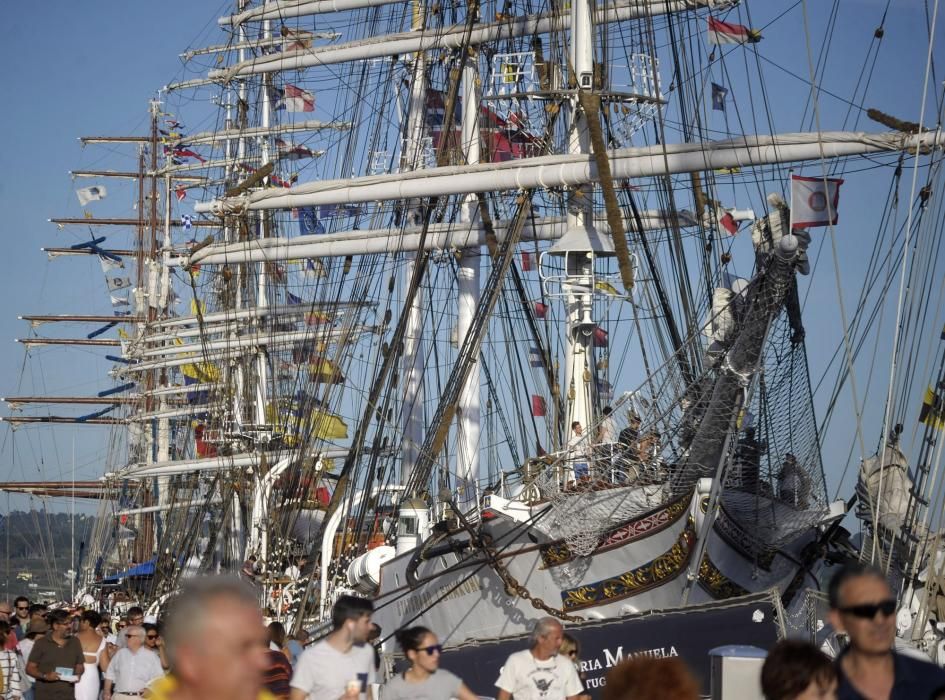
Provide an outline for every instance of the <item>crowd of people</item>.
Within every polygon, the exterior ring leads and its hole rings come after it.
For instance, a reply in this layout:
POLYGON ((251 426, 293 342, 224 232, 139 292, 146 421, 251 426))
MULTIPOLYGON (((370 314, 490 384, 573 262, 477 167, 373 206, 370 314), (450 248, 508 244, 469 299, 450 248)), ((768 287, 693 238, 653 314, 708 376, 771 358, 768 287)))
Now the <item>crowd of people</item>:
MULTIPOLYGON (((49 610, 22 597, 10 604, 0 603, 0 700, 336 700, 375 700, 417 700, 475 700, 479 697, 457 674, 439 667, 443 648, 435 632, 421 625, 402 629, 393 634, 404 658, 396 673, 380 674, 381 660, 376 647, 382 631, 372 620, 373 604, 365 598, 341 595, 333 608, 331 632, 311 646, 304 630, 293 638, 278 621, 265 625, 255 590, 239 579, 212 577, 189 580, 168 605, 160 625, 139 607, 131 608, 115 619, 92 610, 49 610)), ((831 625, 850 642, 834 660, 806 640, 782 640, 770 650, 759 675, 765 700, 945 700, 945 669, 894 649, 896 602, 882 571, 856 563, 843 568, 831 580, 828 593, 831 625)), ((508 655, 493 685, 496 700, 588 700, 578 641, 565 631, 560 621, 549 617, 536 621, 527 647, 508 655)), ((697 700, 703 689, 681 658, 631 657, 609 670, 602 693, 603 700, 697 700)))

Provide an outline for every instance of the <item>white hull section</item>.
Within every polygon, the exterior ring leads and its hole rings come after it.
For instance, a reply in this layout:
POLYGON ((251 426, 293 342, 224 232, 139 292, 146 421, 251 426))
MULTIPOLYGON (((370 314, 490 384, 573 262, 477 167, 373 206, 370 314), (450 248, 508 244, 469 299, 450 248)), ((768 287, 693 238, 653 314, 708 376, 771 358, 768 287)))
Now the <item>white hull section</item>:
MULTIPOLYGON (((695 567, 696 535, 703 520, 702 506, 705 496, 697 491, 653 510, 606 534, 597 549, 588 557, 572 557, 563 542, 549 542, 539 529, 502 518, 484 522, 482 530, 495 532, 494 548, 499 562, 512 579, 528 591, 528 598, 510 590, 480 550, 449 551, 448 539, 426 545, 427 557, 416 566, 415 585, 411 589, 408 569, 418 550, 396 557, 381 568, 380 591, 375 600, 375 620, 386 630, 419 623, 435 629, 444 643, 453 646, 464 641, 506 637, 527 633, 535 620, 550 613, 532 602, 538 599, 546 606, 586 619, 610 619, 637 612, 678 607, 682 603, 690 572, 700 571, 699 581, 693 584, 689 603, 697 603, 777 588, 784 592, 797 575, 798 566, 780 554, 764 560, 768 568, 752 562, 745 550, 737 549, 713 530, 709 535, 702 567, 695 567)), ((789 547, 792 558, 811 538, 803 536, 789 547)), ((455 543, 467 541, 464 532, 452 538, 455 543)), ((643 489, 619 488, 613 492, 643 489)))

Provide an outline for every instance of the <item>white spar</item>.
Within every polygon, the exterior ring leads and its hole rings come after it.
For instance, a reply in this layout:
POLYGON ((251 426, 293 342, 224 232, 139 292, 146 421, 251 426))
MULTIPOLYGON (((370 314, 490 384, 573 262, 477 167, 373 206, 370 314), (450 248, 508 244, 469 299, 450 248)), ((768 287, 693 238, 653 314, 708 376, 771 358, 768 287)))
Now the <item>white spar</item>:
MULTIPOLYGON (((233 198, 196 203, 197 213, 238 214, 247 210, 286 209, 298 207, 444 196, 481 192, 541 188, 572 187, 598 181, 597 166, 589 154, 564 154, 499 163, 425 169, 420 171, 311 182, 281 191, 261 190, 233 198)), ((876 133, 854 132, 824 132, 820 135, 807 133, 749 136, 723 141, 618 149, 609 153, 612 176, 617 180, 736 167, 745 168, 768 164, 781 164, 818 159, 822 156, 829 159, 870 153, 939 148, 945 143, 945 132, 927 132, 916 136, 895 132, 876 133)))
POLYGON ((300 305, 276 305, 265 307, 253 307, 242 309, 210 312, 202 314, 200 318, 194 315, 182 316, 158 320, 148 324, 148 329, 161 329, 203 325, 205 329, 208 325, 217 324, 229 325, 232 321, 254 318, 272 317, 302 317, 311 312, 318 312, 324 310, 334 313, 342 310, 351 309, 372 308, 377 305, 372 302, 351 301, 331 302, 322 302, 317 301, 300 305))
MULTIPOLYGON (((289 18, 345 11, 391 4, 399 0, 290 0, 281 2, 271 2, 244 11, 240 13, 219 18, 217 23, 221 26, 237 26, 245 22, 267 19, 283 20, 289 18)), ((675 0, 671 2, 649 2, 650 7, 664 6, 672 8, 664 11, 678 12, 706 7, 725 7, 734 4, 731 0, 675 0)), ((647 2, 638 2, 640 8, 647 7, 647 2)), ((656 10, 652 8, 651 13, 656 14, 656 10)))
MULTIPOLYGON (((255 468, 264 460, 271 464, 284 456, 280 451, 254 453, 242 453, 190 460, 180 460, 146 463, 134 463, 114 473, 104 475, 108 478, 130 478, 148 476, 166 476, 176 474, 187 474, 206 471, 217 471, 238 468, 255 468)), ((346 448, 314 450, 304 455, 297 455, 298 460, 319 457, 325 459, 345 458, 348 452, 346 448)), ((326 474, 325 478, 335 478, 331 474, 326 474)))
POLYGON ((336 131, 347 131, 351 129, 351 122, 337 121, 306 120, 293 123, 289 123, 266 127, 255 127, 243 129, 224 129, 216 131, 201 132, 194 135, 182 136, 177 141, 184 141, 188 144, 208 144, 222 143, 229 139, 246 138, 311 131, 331 130, 336 131))
MULTIPOLYGON (((168 84, 165 89, 170 91, 200 86, 215 82, 226 82, 236 77, 334 64, 351 61, 368 60, 392 56, 404 56, 422 52, 461 48, 466 41, 465 24, 460 23, 435 32, 422 32, 408 31, 373 37, 332 45, 313 46, 302 51, 256 57, 236 64, 228 68, 209 71, 208 77, 168 84)), ((503 39, 565 31, 570 27, 570 15, 551 12, 510 18, 506 20, 475 26, 469 37, 469 45, 473 47, 503 39)), ((624 2, 600 9, 595 14, 595 25, 599 25, 707 7, 718 8, 732 5, 731 0, 710 0, 702 1, 676 0, 646 4, 637 0, 624 2)))
POLYGON ((268 19, 284 20, 290 18, 334 12, 346 11, 390 4, 397 0, 290 0, 281 2, 270 2, 244 11, 240 13, 219 18, 217 23, 221 26, 238 26, 248 21, 256 21, 268 19))
MULTIPOLYGON (((211 245, 199 250, 186 260, 186 264, 233 264, 266 261, 281 261, 300 258, 338 257, 384 253, 413 252, 420 248, 422 226, 412 226, 349 231, 332 234, 305 235, 291 238, 277 237, 211 245)), ((431 224, 422 245, 424 250, 456 250, 482 247, 486 245, 485 233, 478 224, 431 224)), ((565 217, 536 217, 526 222, 521 235, 521 241, 555 240, 561 237, 567 228, 565 217)), ((662 230, 675 226, 684 228, 696 226, 700 223, 691 212, 682 211, 674 218, 668 211, 641 211, 641 219, 645 230, 662 230)), ((501 242, 506 237, 510 223, 499 219, 493 225, 497 240, 501 242)), ((609 233, 609 227, 602 218, 595 226, 600 232, 609 233)), ((184 264, 182 260, 176 260, 174 264, 184 264)))

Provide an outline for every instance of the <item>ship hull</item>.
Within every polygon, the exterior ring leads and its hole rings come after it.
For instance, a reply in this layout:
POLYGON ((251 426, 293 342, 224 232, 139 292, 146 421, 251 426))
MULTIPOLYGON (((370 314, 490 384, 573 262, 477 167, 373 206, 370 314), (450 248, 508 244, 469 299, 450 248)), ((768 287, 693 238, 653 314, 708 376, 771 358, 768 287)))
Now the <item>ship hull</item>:
MULTIPOLYGON (((767 592, 714 603, 628 615, 618 620, 590 622, 568 625, 568 633, 577 638, 581 651, 581 669, 585 691, 593 698, 600 697, 608 672, 623 660, 637 656, 657 658, 680 657, 692 670, 707 696, 710 688, 710 650, 729 644, 748 645, 768 649, 783 635, 782 612, 777 592, 767 592)), ((528 647, 528 637, 522 635, 511 638, 468 643, 445 651, 441 658, 441 666, 458 674, 474 693, 484 698, 495 698, 495 683, 501 667, 510 653, 528 647)))
POLYGON ((608 531, 590 557, 575 557, 562 540, 544 541, 537 527, 511 523, 483 523, 482 530, 502 533, 487 547, 469 547, 463 532, 452 539, 453 543, 427 549, 434 554, 425 560, 415 552, 400 555, 382 566, 375 618, 385 631, 420 623, 436 631, 445 645, 454 646, 472 640, 511 637, 527 633, 537 618, 561 614, 566 621, 612 619, 646 611, 671 609, 687 603, 706 603, 768 590, 786 591, 797 578, 797 553, 812 537, 800 537, 787 548, 795 553, 769 555, 759 565, 759 557, 734 543, 730 534, 723 536, 717 523, 710 531, 700 567, 693 565, 699 549, 697 535, 705 519, 706 492, 697 489, 608 531), (689 579, 698 570, 698 580, 686 590, 689 579))

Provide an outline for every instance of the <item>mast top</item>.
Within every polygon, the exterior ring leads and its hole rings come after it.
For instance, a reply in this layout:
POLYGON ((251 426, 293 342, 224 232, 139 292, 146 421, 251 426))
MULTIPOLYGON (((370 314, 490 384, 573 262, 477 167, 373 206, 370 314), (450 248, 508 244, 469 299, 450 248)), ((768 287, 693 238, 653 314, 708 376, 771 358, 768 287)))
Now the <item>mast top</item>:
POLYGON ((615 255, 615 250, 612 240, 609 236, 601 234, 594 225, 590 217, 585 217, 584 224, 569 228, 565 233, 546 253, 550 255, 564 256, 570 253, 591 252, 598 257, 611 257, 615 255))

